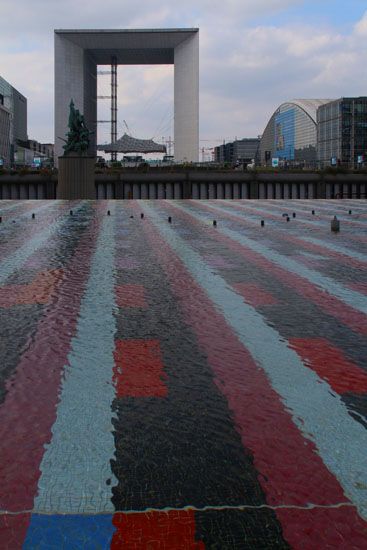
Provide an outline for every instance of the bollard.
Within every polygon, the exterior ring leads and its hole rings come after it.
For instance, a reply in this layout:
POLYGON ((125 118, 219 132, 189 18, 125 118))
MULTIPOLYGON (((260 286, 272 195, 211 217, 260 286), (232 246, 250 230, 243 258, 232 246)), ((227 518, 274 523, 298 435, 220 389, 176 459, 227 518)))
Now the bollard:
POLYGON ((213 220, 213 226, 217 226, 217 221, 215 220, 213 220))
POLYGON ((32 219, 35 219, 35 213, 32 213, 32 219))
POLYGON ((73 210, 70 210, 70 216, 73 216, 73 210))
POLYGON ((287 216, 286 221, 289 222, 290 220, 289 216, 287 216))
POLYGON ((349 215, 353 214, 352 213, 352 210, 349 210, 349 215))
POLYGON ((264 220, 261 220, 261 227, 264 227, 265 223, 264 220))
POLYGON ((132 216, 131 214, 130 219, 134 218, 133 214, 132 216))
POLYGON ((293 212, 292 217, 295 218, 296 218, 296 214, 297 213, 293 212))
POLYGON ((168 222, 171 223, 172 221, 172 219, 170 215, 168 218, 168 222))
POLYGON ((284 218, 288 217, 288 213, 284 213, 283 212, 282 217, 286 217, 284 218))
POLYGON ((143 214, 142 212, 140 216, 142 220, 144 217, 144 213, 143 214))
POLYGON ((0 215, 0 223, 2 223, 2 217, 0 215))
POLYGON ((312 210, 312 215, 315 215, 315 210, 312 210))
POLYGON ((335 215, 334 217, 331 221, 331 231, 335 232, 339 232, 340 230, 340 222, 335 215))
POLYGON ((108 216, 110 216, 110 210, 108 210, 107 213, 108 216))

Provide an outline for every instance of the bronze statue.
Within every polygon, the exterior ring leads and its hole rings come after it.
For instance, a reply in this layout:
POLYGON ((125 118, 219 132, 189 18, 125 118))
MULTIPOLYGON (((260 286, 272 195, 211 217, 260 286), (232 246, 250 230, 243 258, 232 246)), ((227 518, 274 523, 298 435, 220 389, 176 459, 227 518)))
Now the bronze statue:
POLYGON ((71 98, 68 124, 69 130, 67 134, 67 140, 63 139, 63 141, 67 144, 63 146, 65 156, 72 152, 79 153, 84 153, 88 150, 90 141, 89 136, 93 133, 88 130, 85 124, 84 116, 80 114, 79 110, 75 108, 73 100, 71 98))

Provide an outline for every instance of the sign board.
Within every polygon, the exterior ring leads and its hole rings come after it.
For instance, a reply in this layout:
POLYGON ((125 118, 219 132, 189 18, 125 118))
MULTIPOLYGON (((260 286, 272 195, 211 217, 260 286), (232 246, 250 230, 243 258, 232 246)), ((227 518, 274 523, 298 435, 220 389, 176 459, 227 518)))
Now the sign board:
POLYGON ((37 167, 41 166, 42 160, 40 157, 34 157, 33 162, 33 164, 37 167))
POLYGON ((358 155, 357 160, 358 164, 362 164, 364 161, 364 155, 358 155))
POLYGON ((275 168, 279 166, 279 158, 272 158, 272 167, 275 168))
POLYGON ((3 166, 4 165, 4 161, 1 157, 0 159, 0 166, 3 166))
POLYGON ((332 157, 331 160, 331 164, 332 166, 336 166, 337 164, 337 159, 336 157, 332 157))

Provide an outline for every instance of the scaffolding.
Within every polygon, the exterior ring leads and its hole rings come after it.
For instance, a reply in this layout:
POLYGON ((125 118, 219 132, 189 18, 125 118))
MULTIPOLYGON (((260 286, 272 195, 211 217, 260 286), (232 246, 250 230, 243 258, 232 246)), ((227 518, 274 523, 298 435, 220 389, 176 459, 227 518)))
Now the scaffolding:
MULTIPOLYGON (((111 144, 115 143, 117 140, 117 60, 116 56, 112 56, 111 61, 111 144)), ((111 161, 117 161, 117 152, 113 151, 111 154, 111 161)))

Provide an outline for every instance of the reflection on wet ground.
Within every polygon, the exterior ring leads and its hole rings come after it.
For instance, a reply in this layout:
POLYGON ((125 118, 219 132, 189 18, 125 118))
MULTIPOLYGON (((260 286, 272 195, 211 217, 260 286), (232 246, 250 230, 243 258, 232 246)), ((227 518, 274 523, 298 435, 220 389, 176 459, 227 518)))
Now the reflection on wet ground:
POLYGON ((75 548, 180 549, 367 548, 367 210, 365 201, 216 201, 25 201, 0 203, 0 421, 1 491, 0 548, 75 548), (330 232, 330 221, 335 214, 341 221, 341 233, 330 232))

